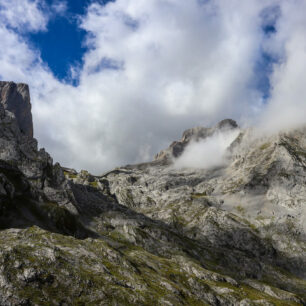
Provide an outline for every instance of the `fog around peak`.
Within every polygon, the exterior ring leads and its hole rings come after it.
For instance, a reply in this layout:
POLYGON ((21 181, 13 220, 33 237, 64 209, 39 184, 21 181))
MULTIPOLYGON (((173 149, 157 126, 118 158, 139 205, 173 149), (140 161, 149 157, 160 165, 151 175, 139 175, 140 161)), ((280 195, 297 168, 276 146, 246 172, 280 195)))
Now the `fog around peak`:
POLYGON ((230 130, 224 130, 218 131, 208 138, 197 141, 194 140, 189 143, 183 152, 182 155, 177 158, 173 159, 174 165, 172 166, 176 169, 188 168, 203 169, 209 170, 215 168, 224 166, 228 162, 227 157, 227 150, 231 144, 236 138, 239 135, 240 131, 239 129, 232 129, 230 130))

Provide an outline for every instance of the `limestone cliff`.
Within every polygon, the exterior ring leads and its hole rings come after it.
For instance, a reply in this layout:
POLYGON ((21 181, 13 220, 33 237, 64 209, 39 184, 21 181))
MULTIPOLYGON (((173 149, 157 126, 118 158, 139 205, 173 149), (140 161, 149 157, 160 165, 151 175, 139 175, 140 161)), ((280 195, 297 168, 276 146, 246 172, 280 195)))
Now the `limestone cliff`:
POLYGON ((33 128, 31 108, 29 88, 27 84, 16 84, 12 82, 4 82, 0 81, 0 99, 2 104, 5 109, 11 112, 15 115, 17 122, 21 132, 29 137, 33 137, 33 128))
POLYGON ((225 128, 237 129, 237 124, 231 120, 223 121, 213 128, 198 127, 186 131, 181 139, 157 156, 154 162, 117 168, 100 176, 94 176, 86 171, 77 172, 53 163, 51 158, 43 149, 38 151, 29 115, 29 96, 25 85, 1 82, 0 87, 0 305, 306 305, 306 242, 305 238, 306 156, 305 128, 259 139, 249 130, 243 130, 228 149, 227 164, 216 169, 178 169, 171 166, 176 157, 183 153, 189 142, 204 139, 225 128))

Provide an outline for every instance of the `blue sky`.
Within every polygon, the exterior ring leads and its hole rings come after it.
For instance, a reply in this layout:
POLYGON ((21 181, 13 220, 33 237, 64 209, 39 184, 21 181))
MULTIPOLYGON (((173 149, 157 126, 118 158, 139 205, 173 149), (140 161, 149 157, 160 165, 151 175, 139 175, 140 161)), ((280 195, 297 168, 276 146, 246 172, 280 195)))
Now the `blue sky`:
MULTIPOLYGON (((67 8, 66 12, 62 15, 56 15, 51 18, 49 22, 47 31, 32 33, 29 34, 29 38, 36 48, 40 49, 42 61, 46 62, 57 78, 64 80, 69 80, 70 75, 69 73, 71 65, 82 65, 82 57, 86 50, 86 46, 84 46, 84 41, 86 32, 79 27, 79 17, 85 14, 88 6, 93 0, 70 0, 66 2, 67 8)), ((54 2, 54 0, 47 0, 46 2, 51 6, 54 2)), ((104 0, 99 3, 105 4, 110 1, 104 0)))
POLYGON ((180 136, 185 129, 196 126, 211 126, 225 118, 233 118, 242 126, 256 126, 270 132, 305 123, 306 69, 306 0, 265 0, 211 0, 207 1, 193 0, 184 1, 164 0, 118 0, 109 2, 96 0, 87 1, 73 0, 0 0, 0 80, 10 80, 28 83, 31 89, 31 97, 34 122, 34 133, 40 143, 54 158, 65 166, 86 169, 96 173, 124 164, 151 160, 155 154, 180 136))
MULTIPOLYGON (((59 1, 66 4, 66 10, 64 14, 55 15, 50 18, 47 31, 42 31, 33 33, 29 33, 29 40, 40 52, 42 60, 47 64, 52 71, 55 77, 65 82, 68 82, 74 85, 78 85, 78 78, 72 79, 70 72, 70 67, 81 67, 83 64, 82 58, 88 49, 84 43, 86 36, 86 31, 79 26, 80 23, 79 18, 86 14, 86 10, 93 0, 69 0, 67 1, 59 1)), ((270 95, 270 84, 269 77, 272 71, 271 66, 276 60, 266 52, 262 51, 254 65, 254 70, 256 73, 256 79, 252 85, 257 87, 262 93, 262 97, 265 101, 270 95)), ((267 35, 273 35, 275 32, 275 19, 262 26, 262 31, 267 35)), ((108 60, 103 60, 97 69, 101 69, 101 66, 107 66, 108 60)), ((103 6, 112 1, 104 0, 97 1, 103 6)), ((53 0, 46 0, 46 3, 50 6, 56 2, 53 0)))

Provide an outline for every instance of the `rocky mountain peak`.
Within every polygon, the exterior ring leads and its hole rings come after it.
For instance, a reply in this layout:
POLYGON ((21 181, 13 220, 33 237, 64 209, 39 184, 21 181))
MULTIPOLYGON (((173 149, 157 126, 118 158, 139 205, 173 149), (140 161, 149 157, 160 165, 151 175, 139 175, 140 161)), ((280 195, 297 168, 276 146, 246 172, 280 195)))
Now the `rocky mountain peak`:
POLYGON ((217 124, 213 127, 206 127, 200 126, 188 129, 184 131, 180 140, 172 142, 168 148, 162 151, 155 155, 154 160, 157 161, 169 161, 173 157, 177 158, 181 155, 188 144, 192 141, 197 141, 205 139, 212 136, 217 132, 239 128, 238 124, 234 120, 230 119, 224 119, 217 124))
POLYGON ((0 101, 3 106, 5 110, 12 112, 15 116, 19 127, 21 132, 31 138, 33 137, 33 126, 31 108, 29 88, 27 84, 19 83, 17 84, 13 82, 6 82, 0 81, 0 101))
POLYGON ((232 119, 225 119, 221 121, 216 125, 217 130, 218 129, 233 129, 238 128, 238 125, 236 121, 232 119))

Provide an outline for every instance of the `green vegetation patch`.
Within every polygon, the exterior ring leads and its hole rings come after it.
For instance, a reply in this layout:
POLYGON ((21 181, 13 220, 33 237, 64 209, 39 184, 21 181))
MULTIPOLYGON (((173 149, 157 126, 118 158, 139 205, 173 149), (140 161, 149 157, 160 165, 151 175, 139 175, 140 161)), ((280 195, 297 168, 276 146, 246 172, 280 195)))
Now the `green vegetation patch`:
POLYGON ((266 150, 269 146, 270 148, 271 143, 268 142, 263 144, 258 148, 261 150, 266 150))
POLYGON ((207 196, 207 193, 205 192, 201 193, 192 193, 191 196, 192 199, 197 199, 202 198, 207 196))
POLYGON ((238 206, 235 206, 235 208, 240 214, 244 215, 246 211, 245 208, 240 205, 236 205, 238 206))
POLYGON ((91 186, 95 188, 98 188, 98 182, 96 181, 91 182, 89 183, 90 185, 91 186))
POLYGON ((66 171, 64 171, 65 178, 66 177, 70 179, 74 179, 77 178, 77 174, 66 171))

